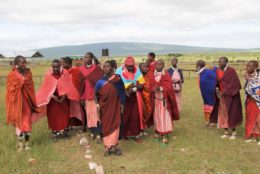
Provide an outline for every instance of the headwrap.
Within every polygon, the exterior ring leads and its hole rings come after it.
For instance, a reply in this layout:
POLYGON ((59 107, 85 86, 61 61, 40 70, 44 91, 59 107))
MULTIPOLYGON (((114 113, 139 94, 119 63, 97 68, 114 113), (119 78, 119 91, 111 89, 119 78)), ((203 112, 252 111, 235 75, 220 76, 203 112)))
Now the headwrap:
POLYGON ((125 59, 124 65, 125 63, 125 65, 134 66, 135 64, 135 59, 133 57, 129 56, 125 59))

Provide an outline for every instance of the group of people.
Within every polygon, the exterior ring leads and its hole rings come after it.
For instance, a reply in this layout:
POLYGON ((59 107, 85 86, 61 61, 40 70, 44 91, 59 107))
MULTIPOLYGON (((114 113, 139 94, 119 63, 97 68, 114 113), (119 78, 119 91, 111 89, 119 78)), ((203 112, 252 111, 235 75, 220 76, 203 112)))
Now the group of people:
MULTIPOLYGON (((242 124, 243 118, 241 99, 240 95, 240 91, 242 88, 239 78, 234 68, 230 67, 228 64, 228 57, 219 57, 219 66, 208 69, 205 67, 206 63, 202 60, 197 61, 196 66, 199 76, 199 84, 201 92, 202 97, 204 102, 204 113, 205 121, 207 126, 212 126, 216 123, 218 128, 224 129, 224 133, 220 138, 228 138, 233 141, 237 136, 236 131, 236 127, 242 124)), ((246 99, 245 102, 246 117, 245 126, 245 142, 250 142, 255 141, 260 145, 259 139, 260 137, 260 79, 258 65, 257 61, 252 60, 247 63, 246 72, 245 76, 246 82, 244 86, 246 99)))
MULTIPOLYGON (((83 130, 89 129, 92 140, 96 138, 97 144, 103 141, 105 148, 105 157, 114 152, 117 156, 122 154, 118 144, 118 139, 133 139, 138 143, 142 142, 141 136, 147 135, 145 129, 153 127, 155 132, 154 137, 166 145, 174 127, 173 122, 180 119, 182 88, 184 81, 182 71, 178 67, 178 59, 174 58, 171 61, 171 67, 166 70, 164 60, 155 60, 156 55, 152 52, 148 54, 146 62, 141 63, 137 66, 134 58, 130 56, 125 59, 122 65, 118 68, 116 60, 104 61, 103 68, 92 52, 87 52, 84 57, 84 64, 73 66, 71 57, 67 57, 52 61, 52 66, 45 76, 43 81, 36 94, 30 69, 26 68, 26 59, 20 55, 15 58, 13 70, 9 74, 7 78, 6 103, 6 113, 7 123, 15 125, 18 142, 18 151, 28 150, 32 147, 29 146, 32 124, 47 114, 48 125, 51 130, 55 140, 69 136, 69 128, 73 126, 82 126, 83 130)), ((204 61, 200 60, 196 65, 199 76, 199 83, 204 103, 205 120, 210 124, 217 123, 219 128, 224 128, 225 132, 222 138, 229 137, 228 129, 233 130, 230 139, 236 139, 235 128, 242 123, 242 108, 240 94, 241 85, 238 77, 234 69, 228 66, 228 61, 227 57, 220 57, 218 68, 206 69, 204 61)), ((259 109, 260 103, 260 79, 258 70, 258 62, 250 61, 247 66, 247 81, 245 88, 247 96, 246 103, 246 137, 248 141, 260 136, 260 113, 259 109)))

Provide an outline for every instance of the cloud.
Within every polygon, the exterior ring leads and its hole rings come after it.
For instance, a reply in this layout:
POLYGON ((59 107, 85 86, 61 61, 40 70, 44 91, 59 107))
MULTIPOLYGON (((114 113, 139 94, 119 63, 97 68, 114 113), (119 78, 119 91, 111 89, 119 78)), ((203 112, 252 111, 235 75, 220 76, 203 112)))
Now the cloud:
POLYGON ((98 0, 94 1, 74 0, 22 0, 0 0, 0 20, 1 24, 0 29, 0 48, 6 50, 31 49, 61 45, 82 44, 95 42, 118 41, 128 41, 151 42, 178 44, 201 46, 226 47, 245 48, 258 47, 259 43, 260 13, 260 3, 256 0, 220 0, 216 1, 200 0, 165 0, 161 1, 157 0, 98 0))

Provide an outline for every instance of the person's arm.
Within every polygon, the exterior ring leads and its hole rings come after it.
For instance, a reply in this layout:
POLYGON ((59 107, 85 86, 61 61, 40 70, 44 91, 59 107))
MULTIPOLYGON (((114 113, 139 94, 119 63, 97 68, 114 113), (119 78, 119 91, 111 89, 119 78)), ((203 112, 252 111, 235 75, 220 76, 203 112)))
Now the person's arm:
POLYGON ((129 96, 133 93, 136 92, 136 88, 135 90, 134 85, 132 82, 126 89, 126 95, 129 96))
POLYGON ((138 91, 142 91, 144 86, 143 84, 137 84, 136 87, 138 91))
POLYGON ((95 102, 98 115, 100 118, 100 106, 98 102, 98 94, 99 93, 95 92, 95 99, 94 97, 95 102))
POLYGON ((67 96, 66 95, 62 95, 63 96, 60 96, 59 102, 61 103, 65 101, 63 100, 65 100, 67 96))
POLYGON ((183 72, 182 70, 179 70, 181 79, 181 82, 184 83, 184 79, 183 72))

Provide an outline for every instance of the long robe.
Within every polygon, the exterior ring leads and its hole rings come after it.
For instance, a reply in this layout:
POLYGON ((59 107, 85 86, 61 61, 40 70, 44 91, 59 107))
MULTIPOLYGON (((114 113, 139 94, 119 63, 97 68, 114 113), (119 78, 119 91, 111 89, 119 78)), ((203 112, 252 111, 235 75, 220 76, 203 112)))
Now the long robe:
POLYGON ((218 116, 218 127, 221 128, 234 128, 241 124, 243 119, 242 114, 242 106, 241 102, 240 93, 241 86, 240 81, 236 72, 233 68, 229 67, 227 67, 225 71, 223 71, 219 69, 217 71, 218 84, 220 91, 220 92, 224 92, 224 96, 223 96, 215 103, 211 118, 212 116, 214 119, 217 113, 218 116))
POLYGON ((202 99, 203 97, 204 108, 204 110, 203 108, 205 114, 209 114, 209 122, 212 123, 217 123, 218 118, 217 115, 211 114, 213 111, 217 96, 216 95, 217 76, 216 72, 217 68, 215 66, 213 70, 209 69, 204 69, 199 72, 199 85, 201 93, 202 99), (216 117, 213 117, 214 116, 216 117))
POLYGON ((31 124, 32 122, 32 114, 33 112, 37 113, 40 111, 36 103, 34 85, 31 72, 28 68, 23 76, 20 74, 17 69, 13 69, 8 75, 7 77, 6 96, 6 120, 7 124, 12 124, 16 127, 17 133, 18 136, 21 132, 31 132, 32 128, 31 124))
MULTIPOLYGON (((138 136, 142 129, 143 130, 145 125, 143 121, 143 106, 142 95, 141 91, 136 90, 138 91, 132 93, 126 97, 125 107, 123 117, 123 137, 138 136)), ((125 89, 131 88, 131 86, 135 86, 138 84, 144 84, 144 79, 139 68, 135 65, 134 72, 135 73, 132 73, 128 72, 124 64, 121 67, 117 69, 116 74, 120 75, 125 87, 125 89)))
MULTIPOLYGON (((162 90, 165 90, 161 87, 163 86, 158 86, 160 89, 160 91, 154 91, 154 101, 155 105, 153 114, 154 120, 154 126, 155 132, 159 134, 164 135, 171 133, 173 130, 173 124, 171 116, 167 108, 167 105, 165 101, 165 97, 162 90)), ((161 79, 164 74, 162 73, 164 72, 157 72, 155 76, 155 79, 157 83, 160 82, 161 79)))
POLYGON ((49 128, 53 131, 59 131, 63 130, 68 127, 69 123, 69 118, 70 114, 69 109, 69 101, 66 97, 65 99, 62 103, 58 102, 51 98, 52 94, 59 98, 64 95, 68 95, 70 83, 70 80, 68 71, 64 70, 62 70, 60 75, 53 75, 53 73, 51 69, 46 75, 45 74, 44 80, 38 91, 36 96, 37 104, 38 106, 46 109, 46 110, 48 121, 49 128))
MULTIPOLYGON (((153 109, 151 113, 153 115, 154 114, 154 108, 156 107, 155 103, 155 99, 156 97, 154 91, 153 91, 155 87, 161 87, 163 90, 162 94, 167 110, 168 111, 170 115, 172 120, 178 120, 180 119, 179 114, 177 103, 175 97, 171 78, 168 72, 168 71, 165 70, 159 81, 156 81, 155 76, 156 78, 155 73, 151 74, 152 75, 150 81, 150 86, 151 108, 153 108, 153 109)), ((153 120, 151 119, 150 118, 150 124, 152 124, 153 120)), ((151 117, 151 118, 155 118, 153 116, 151 117)))
MULTIPOLYGON (((70 109, 69 100, 66 98, 62 103, 58 102, 53 99, 51 99, 47 106, 47 116, 49 128, 53 131, 61 131, 67 128, 68 128, 69 124, 70 116, 70 109)), ((54 95, 58 97, 59 96, 59 92, 57 89, 54 93, 54 95)))
POLYGON ((143 121, 145 125, 145 127, 148 126, 148 122, 150 119, 151 113, 150 115, 151 111, 151 104, 150 97, 149 80, 148 75, 145 75, 144 78, 145 81, 142 92, 143 104, 143 121))
POLYGON ((168 69, 168 71, 172 79, 173 86, 175 94, 176 100, 178 107, 179 113, 182 109, 181 101, 182 95, 181 87, 184 82, 183 73, 182 75, 182 70, 177 68, 172 67, 168 69), (178 92, 177 90, 178 88, 178 92))
POLYGON ((246 93, 246 104, 245 102, 246 109, 246 113, 245 132, 245 137, 246 139, 252 137, 260 137, 260 74, 258 70, 252 77, 247 76, 246 79, 245 89, 246 93))
POLYGON ((100 114, 103 137, 103 140, 106 147, 110 147, 116 145, 117 145, 118 140, 121 121, 121 113, 120 106, 123 105, 125 98, 124 84, 118 75, 114 75, 108 79, 107 77, 103 77, 102 79, 97 82, 95 89, 97 95, 97 99, 100 106, 100 114))
POLYGON ((85 116, 82 108, 80 102, 81 92, 81 88, 83 79, 83 75, 81 74, 80 67, 73 67, 68 70, 68 71, 70 74, 70 79, 71 81, 68 94, 68 98, 70 103, 70 125, 75 126, 83 125, 85 122, 85 116))

